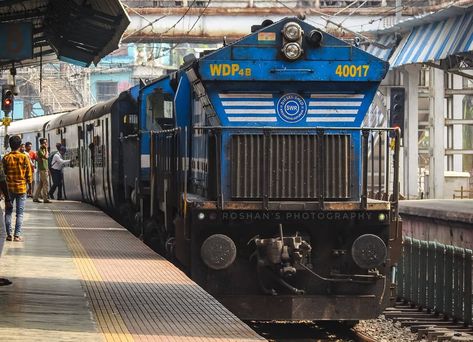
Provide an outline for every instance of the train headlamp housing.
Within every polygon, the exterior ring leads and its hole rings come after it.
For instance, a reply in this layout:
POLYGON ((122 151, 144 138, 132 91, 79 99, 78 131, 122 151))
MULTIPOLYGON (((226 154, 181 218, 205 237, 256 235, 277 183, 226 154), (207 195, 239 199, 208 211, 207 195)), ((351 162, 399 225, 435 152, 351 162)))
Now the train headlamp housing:
POLYGON ((301 47, 298 43, 293 42, 289 43, 288 43, 283 46, 282 51, 285 57, 290 60, 296 60, 302 55, 303 51, 301 47))
POLYGON ((284 25, 282 32, 283 34, 285 39, 292 42, 300 40, 303 34, 302 28, 297 23, 293 22, 289 22, 284 25))
POLYGON ((306 37, 306 38, 310 45, 314 47, 319 47, 321 44, 323 40, 323 33, 320 31, 316 29, 313 29, 306 37))
POLYGON ((287 22, 284 26, 282 30, 282 46, 281 51, 284 58, 289 61, 293 61, 298 60, 302 56, 304 51, 302 47, 302 43, 304 32, 299 24, 295 22, 287 22))

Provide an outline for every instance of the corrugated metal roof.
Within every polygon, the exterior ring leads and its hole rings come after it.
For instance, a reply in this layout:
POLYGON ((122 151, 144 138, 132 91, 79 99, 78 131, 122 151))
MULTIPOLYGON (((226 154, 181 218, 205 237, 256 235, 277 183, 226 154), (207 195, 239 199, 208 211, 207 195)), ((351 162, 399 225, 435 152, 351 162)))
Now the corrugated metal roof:
POLYGON ((390 67, 393 68, 408 64, 423 63, 443 60, 452 55, 457 55, 469 52, 473 50, 473 6, 462 7, 460 6, 452 6, 438 12, 420 17, 408 19, 388 29, 377 31, 367 32, 367 34, 375 35, 374 43, 369 44, 365 50, 385 60, 389 59, 390 67), (383 50, 382 46, 388 47, 383 50), (397 40, 400 44, 395 44, 397 40))
POLYGON ((473 6, 470 11, 465 13, 465 8, 463 14, 414 27, 408 35, 403 39, 390 60, 391 67, 394 68, 402 65, 427 62, 430 61, 437 61, 445 59, 449 56, 468 52, 473 49, 473 11, 473 6))
POLYGON ((373 39, 373 40, 364 50, 369 53, 383 60, 388 61, 392 53, 396 46, 397 39, 395 34, 384 34, 386 35, 381 35, 373 39))
MULTIPOLYGON (((33 59, 15 62, 19 66, 25 66, 39 64, 42 58, 42 63, 59 59, 85 66, 92 62, 96 64, 105 56, 117 48, 122 35, 130 22, 127 13, 119 0, 6 0, 0 2, 0 22, 33 22, 33 59)), ((12 61, 0 60, 0 66, 10 65, 12 61)))

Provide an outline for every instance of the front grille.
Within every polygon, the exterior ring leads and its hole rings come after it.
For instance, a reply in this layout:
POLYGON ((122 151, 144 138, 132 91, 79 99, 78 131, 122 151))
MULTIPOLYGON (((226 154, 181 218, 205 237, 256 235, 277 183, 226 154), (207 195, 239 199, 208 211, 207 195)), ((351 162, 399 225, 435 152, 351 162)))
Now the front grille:
POLYGON ((230 155, 231 161, 231 183, 232 199, 262 199, 266 193, 269 199, 316 199, 322 195, 325 199, 347 199, 351 197, 351 148, 350 135, 294 135, 286 134, 258 135, 253 134, 249 135, 232 135, 230 155))

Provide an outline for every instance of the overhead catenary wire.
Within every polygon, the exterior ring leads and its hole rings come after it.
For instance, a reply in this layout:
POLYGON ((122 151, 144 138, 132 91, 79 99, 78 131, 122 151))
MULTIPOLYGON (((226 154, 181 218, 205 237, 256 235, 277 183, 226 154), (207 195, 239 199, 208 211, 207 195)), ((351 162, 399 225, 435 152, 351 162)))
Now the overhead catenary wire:
MULTIPOLYGON (((211 4, 212 0, 208 0, 207 4, 203 10, 202 10, 197 18, 192 25, 185 34, 186 35, 190 33, 194 28, 205 12, 209 6, 211 4)), ((178 47, 182 43, 176 43, 167 50, 165 54, 159 55, 156 57, 154 58, 157 59, 168 56, 172 51, 178 47)))
POLYGON ((362 27, 366 25, 371 25, 378 21, 380 21, 388 17, 396 14, 404 10, 410 6, 412 4, 416 3, 416 0, 411 0, 402 4, 389 9, 381 13, 379 17, 372 19, 365 24, 361 24, 349 26, 348 28, 358 27, 362 27))
MULTIPOLYGON (((369 38, 352 30, 347 27, 343 26, 343 24, 349 17, 355 13, 355 11, 365 5, 368 0, 363 1, 362 3, 348 13, 341 22, 336 22, 331 19, 333 18, 349 9, 362 0, 355 0, 334 14, 328 16, 324 13, 313 9, 311 9, 311 13, 319 14, 322 20, 324 20, 327 24, 331 24, 364 40, 370 42, 369 38)), ((185 12, 174 24, 164 31, 158 34, 156 38, 159 39, 178 25, 187 15, 197 0, 193 0, 185 12)), ((379 18, 371 20, 369 23, 373 23, 378 20, 381 20, 385 17, 396 13, 405 9, 407 5, 403 4, 392 9, 386 11, 387 14, 379 18)), ((142 28, 126 36, 125 39, 140 32, 149 26, 153 27, 154 23, 165 17, 165 15, 152 22, 148 20, 149 24, 142 28)), ((189 34, 201 18, 205 11, 209 6, 212 0, 209 0, 204 10, 199 15, 192 26, 185 34, 189 34)), ((166 52, 155 57, 157 59, 164 57, 170 54, 177 46, 181 45, 181 43, 176 43, 166 50, 166 52)), ((297 11, 290 7, 280 0, 276 0, 277 3, 288 9, 295 14, 299 14, 297 11)), ((326 26, 327 26, 313 20, 308 19, 308 21, 326 30, 326 26)), ((135 42, 138 43, 144 39, 144 37, 135 42)), ((132 9, 134 11, 141 16, 137 11, 132 9)), ((409 2, 413 2, 413 0, 409 2)))
MULTIPOLYGON (((161 20, 167 17, 166 15, 160 17, 151 22, 151 21, 137 12, 136 10, 132 9, 134 12, 144 19, 149 22, 149 24, 131 33, 122 39, 126 39, 132 36, 137 34, 147 28, 151 26, 151 29, 153 33, 154 31, 154 24, 160 20, 161 20)), ((176 27, 187 15, 197 0, 193 0, 188 6, 188 7, 184 13, 176 22, 163 32, 159 33, 158 34, 156 38, 158 39, 176 27)), ((134 42, 135 44, 139 43, 145 39, 145 37, 143 37, 134 42)))
POLYGON ((193 0, 191 4, 188 7, 183 15, 177 20, 175 24, 174 24, 166 30, 164 32, 160 33, 158 38, 162 36, 170 31, 176 27, 179 23, 180 22, 185 18, 193 6, 195 4, 196 0, 193 0))
POLYGON ((145 26, 139 29, 134 31, 127 35, 122 37, 122 40, 130 37, 137 34, 138 33, 151 26, 153 31, 153 25, 160 20, 166 17, 167 16, 162 16, 152 21, 150 20, 146 17, 142 15, 137 11, 133 8, 125 4, 124 5, 126 9, 128 9, 133 12, 141 18, 148 22, 148 25, 145 26))
MULTIPOLYGON (((322 20, 324 20, 327 24, 331 24, 354 35, 366 41, 370 41, 371 40, 367 37, 359 33, 353 31, 336 22, 330 19, 334 16, 331 16, 329 19, 326 15, 326 14, 316 10, 312 10, 310 11, 319 14, 322 20)), ((297 11, 283 3, 282 1, 278 0, 275 1, 291 11, 296 14, 300 14, 297 11)), ((307 21, 319 26, 325 30, 327 25, 323 25, 313 20, 309 19, 307 19, 307 21)))
MULTIPOLYGON (((343 19, 340 23, 341 24, 342 24, 351 16, 355 13, 355 10, 352 10, 349 14, 345 15, 343 19)), ((360 5, 355 8, 358 9, 365 5, 368 1, 369 0, 364 0, 366 1, 363 1, 360 5)), ((354 1, 353 3, 355 3, 354 1)))
POLYGON ((362 0, 356 0, 352 2, 351 3, 340 10, 334 14, 332 15, 335 16, 336 16, 348 9, 360 1, 362 0))

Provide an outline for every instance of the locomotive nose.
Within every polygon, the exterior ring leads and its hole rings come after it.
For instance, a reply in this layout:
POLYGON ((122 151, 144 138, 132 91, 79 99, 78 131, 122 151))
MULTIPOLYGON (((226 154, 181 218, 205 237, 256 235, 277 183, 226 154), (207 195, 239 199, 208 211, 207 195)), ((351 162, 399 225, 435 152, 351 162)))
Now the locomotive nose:
POLYGON ((386 259, 387 255, 387 249, 386 245, 383 240, 379 237, 375 235, 371 234, 365 234, 358 237, 354 242, 352 246, 352 257, 356 264, 361 268, 365 269, 369 269, 377 267, 384 263, 386 259))

